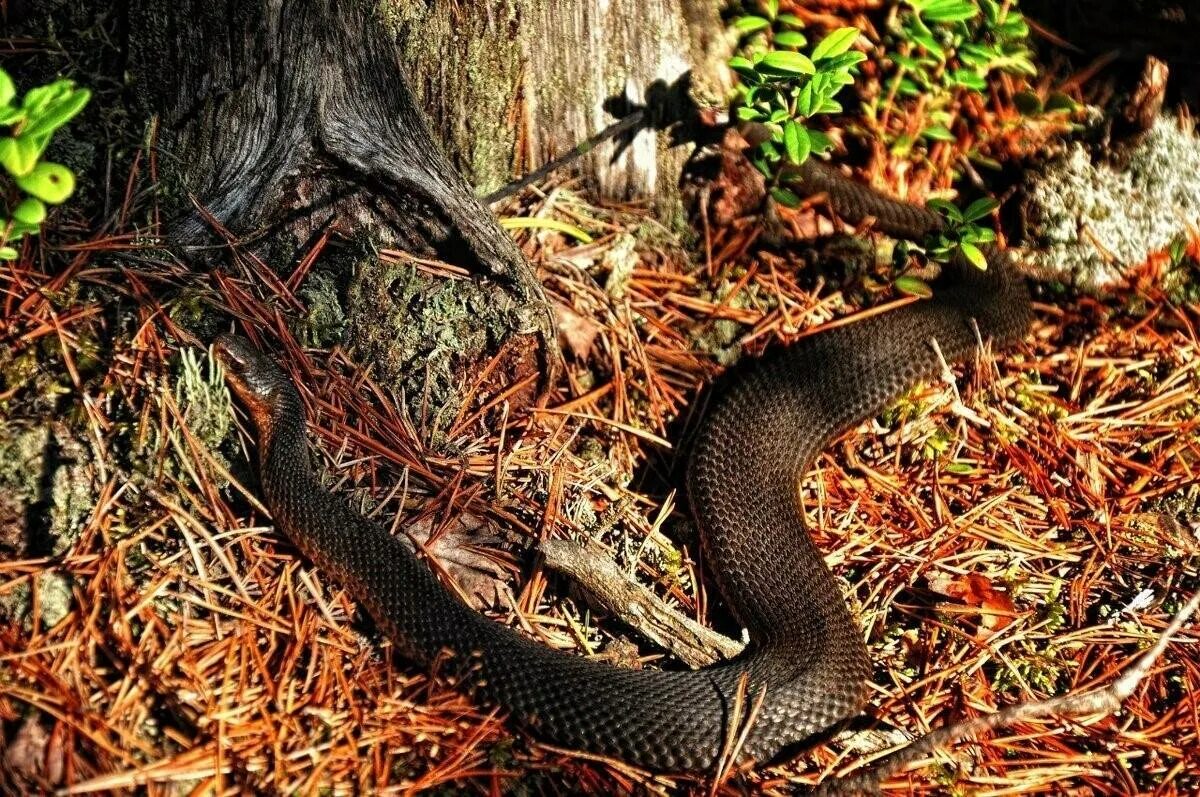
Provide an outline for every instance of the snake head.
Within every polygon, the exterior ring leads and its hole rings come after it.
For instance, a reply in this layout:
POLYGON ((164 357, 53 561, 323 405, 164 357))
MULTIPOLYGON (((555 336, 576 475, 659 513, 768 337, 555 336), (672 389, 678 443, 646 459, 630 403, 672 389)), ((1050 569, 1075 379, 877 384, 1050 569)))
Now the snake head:
POLYGON ((248 411, 261 433, 267 433, 289 386, 287 378, 276 364, 253 347, 247 339, 224 333, 213 342, 213 353, 224 369, 226 380, 232 391, 248 411))

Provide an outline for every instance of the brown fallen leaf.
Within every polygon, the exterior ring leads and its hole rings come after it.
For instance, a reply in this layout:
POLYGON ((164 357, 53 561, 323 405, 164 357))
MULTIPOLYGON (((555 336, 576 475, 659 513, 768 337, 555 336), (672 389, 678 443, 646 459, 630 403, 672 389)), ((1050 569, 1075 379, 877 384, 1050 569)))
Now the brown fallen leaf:
POLYGON ((990 579, 978 573, 969 573, 964 576, 945 574, 929 578, 929 585, 932 590, 947 597, 955 599, 968 606, 980 609, 980 627, 992 634, 1010 624, 1017 615, 1017 610, 1011 596, 1006 592, 998 590, 990 579))

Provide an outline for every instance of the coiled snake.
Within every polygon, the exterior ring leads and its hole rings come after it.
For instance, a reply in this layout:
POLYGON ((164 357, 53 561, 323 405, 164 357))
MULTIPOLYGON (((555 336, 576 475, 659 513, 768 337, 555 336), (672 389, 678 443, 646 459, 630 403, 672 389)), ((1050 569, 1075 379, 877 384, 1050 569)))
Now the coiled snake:
MULTIPOLYGON (((861 632, 803 524, 798 478, 832 437, 876 413, 917 382, 940 373, 941 358, 954 362, 975 353, 982 338, 1001 343, 1022 337, 1032 317, 1024 283, 996 262, 986 273, 965 267, 935 286, 933 298, 813 335, 770 353, 746 367, 717 395, 696 440, 686 476, 690 505, 702 536, 705 557, 728 606, 750 633, 750 646, 736 659, 696 671, 630 670, 551 650, 479 614, 455 598, 411 552, 380 525, 361 516, 322 486, 310 462, 301 402, 295 388, 276 365, 240 338, 221 337, 214 346, 233 388, 257 425, 262 492, 277 525, 312 561, 351 590, 406 655, 423 663, 446 656, 476 674, 476 682, 518 719, 557 744, 619 758, 652 769, 701 771, 715 766, 729 741, 744 734, 741 757, 764 762, 861 710, 870 666, 861 632), (748 730, 737 724, 756 703, 758 709, 748 730)), ((925 209, 883 197, 816 163, 798 174, 809 190, 826 192, 835 211, 852 222, 872 216, 885 232, 912 239, 937 228, 940 218, 925 209)))

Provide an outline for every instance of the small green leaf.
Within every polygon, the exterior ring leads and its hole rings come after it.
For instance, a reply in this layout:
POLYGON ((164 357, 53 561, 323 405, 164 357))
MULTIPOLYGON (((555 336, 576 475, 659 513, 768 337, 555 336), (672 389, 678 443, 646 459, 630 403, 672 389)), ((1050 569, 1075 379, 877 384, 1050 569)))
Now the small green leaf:
POLYGON ((742 56, 735 56, 730 59, 728 63, 731 68, 744 78, 748 78, 752 79, 757 77, 755 68, 752 62, 742 56))
POLYGON ((743 36, 761 30, 770 26, 770 21, 764 17, 751 15, 737 18, 733 22, 731 26, 743 36))
POLYGON ((7 106, 15 96, 16 90, 15 86, 11 78, 5 70, 0 69, 0 106, 7 106))
POLYGON ((965 0, 936 0, 925 5, 920 15, 926 20, 933 22, 956 22, 968 20, 978 15, 979 11, 978 7, 965 0))
POLYGON ((929 285, 924 281, 916 277, 909 275, 904 275, 897 278, 894 283, 896 289, 902 293, 924 299, 932 298, 933 293, 929 285))
POLYGON ((964 242, 960 244, 960 250, 970 263, 981 270, 987 270, 988 265, 986 257, 980 249, 972 244, 964 242))
POLYGON ((945 465, 945 470, 950 473, 958 475, 969 475, 974 472, 974 468, 971 464, 964 462, 953 462, 945 465))
POLYGON ((753 108, 743 106, 739 106, 736 110, 736 114, 739 119, 743 121, 756 121, 762 119, 762 114, 753 108))
POLYGON ((20 202, 12 212, 13 218, 21 223, 33 226, 39 225, 44 219, 46 215, 46 208, 42 201, 38 199, 30 197, 20 202))
POLYGON ((836 56, 845 53, 853 46, 859 35, 859 29, 852 27, 844 27, 831 32, 818 43, 812 52, 811 58, 815 61, 836 56))
POLYGON ((775 44, 780 47, 797 48, 804 47, 807 43, 807 38, 802 34, 796 31, 783 31, 776 34, 774 38, 775 44))
POLYGON ((0 246, 0 261, 14 261, 18 259, 19 253, 14 247, 4 245, 6 246, 0 246))
POLYGON ((926 206, 940 213, 946 217, 951 221, 961 223, 963 219, 962 213, 958 207, 947 200, 934 198, 927 201, 926 206))
POLYGON ((955 141, 956 139, 952 132, 944 126, 940 125, 933 125, 924 129, 920 134, 927 139, 938 141, 955 141))
POLYGON ((0 138, 0 164, 14 177, 21 177, 28 174, 34 167, 47 142, 43 139, 35 139, 25 136, 15 138, 11 137, 0 138))
POLYGON ((1013 97, 1013 101, 1015 106, 1023 115, 1030 116, 1040 113, 1043 109, 1043 105, 1041 100, 1035 92, 1028 90, 1017 92, 1013 97))
POLYGON ((68 168, 60 164, 48 162, 39 162, 27 174, 16 178, 17 185, 27 193, 50 204, 59 204, 70 196, 75 186, 75 177, 68 168))
POLYGON ((799 207, 801 201, 800 197, 794 192, 781 186, 777 186, 770 189, 770 194, 776 201, 785 206, 791 208, 799 207))
POLYGON ((810 140, 811 152, 819 155, 823 154, 833 147, 834 143, 832 139, 824 133, 816 130, 806 129, 810 140))
POLYGON ((1045 103, 1044 107, 1045 111, 1050 112, 1064 111, 1073 112, 1077 107, 1077 103, 1068 95, 1062 92, 1056 91, 1050 93, 1045 103))
POLYGON ((777 16, 777 21, 781 24, 796 29, 800 29, 805 27, 804 21, 796 15, 789 13, 784 13, 777 16))
POLYGON ((7 106, 0 106, 0 126, 14 126, 22 122, 27 118, 27 114, 23 109, 11 105, 7 106))
POLYGON ((808 82, 803 87, 798 94, 796 98, 796 108, 797 114, 803 117, 807 117, 812 115, 814 111, 814 86, 812 82, 808 82))
POLYGON ((86 89, 81 89, 73 92, 51 102, 40 112, 36 116, 32 116, 29 125, 22 131, 22 135, 34 137, 48 135, 63 125, 80 112, 90 99, 92 93, 86 89))
POLYGON ((789 51, 772 51, 765 54, 759 65, 762 70, 779 74, 794 75, 811 75, 815 73, 815 67, 811 60, 801 53, 789 51))
POLYGON ((33 115, 40 113, 53 102, 69 93, 74 87, 73 80, 61 79, 46 85, 37 87, 28 91, 22 101, 22 106, 33 115))
POLYGON ((788 122, 784 129, 784 143, 788 158, 793 164, 799 165, 807 159, 811 151, 811 141, 806 128, 793 120, 788 122))
POLYGON ((962 217, 964 221, 969 222, 982 218, 990 214, 999 207, 1000 202, 991 197, 983 197, 972 202, 962 213, 962 217))

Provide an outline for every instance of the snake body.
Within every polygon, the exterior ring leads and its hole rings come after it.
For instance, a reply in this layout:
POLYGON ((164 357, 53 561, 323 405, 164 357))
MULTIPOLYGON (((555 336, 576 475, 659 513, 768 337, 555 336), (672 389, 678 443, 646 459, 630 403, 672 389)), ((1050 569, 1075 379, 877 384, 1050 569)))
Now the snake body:
MULTIPOLYGON (((870 666, 862 636, 832 576, 804 526, 798 479, 832 437, 878 412, 920 380, 939 374, 942 360, 959 361, 975 352, 982 337, 1000 343, 1022 337, 1031 319, 1024 283, 995 263, 985 274, 966 267, 935 288, 933 297, 803 338, 742 367, 717 396, 698 434, 688 467, 687 488, 708 564, 729 607, 749 632, 750 644, 738 658, 697 671, 630 670, 549 649, 477 613, 452 595, 404 544, 323 487, 310 462, 301 401, 282 370, 240 338, 222 337, 215 346, 232 386, 258 426, 261 487, 276 524, 317 566, 351 590, 406 655, 420 662, 450 662, 473 674, 473 682, 538 734, 555 743, 666 771, 703 771, 715 766, 732 740, 741 740, 741 759, 771 760, 862 709, 870 666)), ((827 194, 835 210, 854 222, 871 215, 884 230, 910 238, 935 228, 939 218, 927 210, 880 196, 822 166, 809 166, 796 178, 827 194)))

